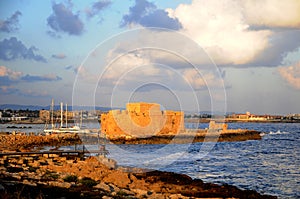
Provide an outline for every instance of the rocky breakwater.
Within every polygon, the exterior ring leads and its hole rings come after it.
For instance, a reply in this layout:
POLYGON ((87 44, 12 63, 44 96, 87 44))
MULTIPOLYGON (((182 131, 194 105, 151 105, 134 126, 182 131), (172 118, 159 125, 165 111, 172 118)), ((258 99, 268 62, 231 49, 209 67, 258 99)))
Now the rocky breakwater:
POLYGON ((46 146, 59 146, 75 144, 80 144, 81 140, 79 136, 75 134, 58 134, 42 136, 43 135, 26 135, 18 134, 16 135, 0 135, 0 151, 2 152, 15 151, 27 151, 33 148, 33 147, 46 146))
POLYGON ((169 133, 155 135, 146 137, 126 136, 122 136, 109 137, 109 141, 115 144, 171 144, 169 143, 176 144, 182 144, 200 142, 223 142, 238 141, 255 140, 259 140, 262 138, 259 131, 244 129, 234 129, 222 130, 196 129, 198 130, 192 129, 184 129, 186 130, 176 133, 176 134, 171 132, 169 133))
POLYGON ((102 157, 91 157, 84 159, 60 157, 44 157, 37 159, 33 157, 20 157, 16 159, 10 156, 0 168, 0 197, 3 198, 98 198, 168 198, 176 199, 181 198, 275 198, 277 197, 259 194, 255 191, 246 190, 242 190, 230 185, 218 185, 210 183, 205 183, 199 179, 193 179, 186 175, 157 171, 147 171, 140 169, 118 168, 113 164, 103 164, 102 160, 108 161, 114 163, 112 160, 108 160, 102 157))

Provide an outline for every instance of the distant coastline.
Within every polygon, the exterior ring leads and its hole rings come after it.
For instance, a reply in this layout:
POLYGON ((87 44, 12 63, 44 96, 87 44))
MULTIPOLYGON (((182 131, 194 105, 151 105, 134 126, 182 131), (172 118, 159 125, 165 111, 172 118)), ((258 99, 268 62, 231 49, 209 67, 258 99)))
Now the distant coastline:
MULTIPOLYGON (((300 123, 300 113, 289 114, 285 115, 280 115, 260 114, 262 115, 251 114, 250 112, 242 113, 227 113, 225 116, 220 113, 213 115, 208 111, 204 111, 197 114, 190 114, 192 113, 185 114, 184 119, 186 123, 209 123, 213 119, 215 119, 219 117, 223 119, 223 122, 230 123, 238 122, 245 123, 251 122, 256 123, 300 123)), ((46 122, 45 115, 49 114, 50 106, 28 105, 6 104, 2 104, 0 107, 0 123, 23 124, 42 124, 46 122)), ((68 106, 68 108, 70 115, 68 118, 71 123, 75 119, 70 116, 79 110, 84 111, 83 117, 83 121, 96 121, 100 119, 102 113, 106 113, 112 109, 116 109, 123 110, 122 108, 102 107, 98 106, 68 106)), ((53 107, 54 112, 59 112, 60 107, 61 106, 57 105, 53 107)))
MULTIPOLYGON (((300 119, 287 119, 269 120, 254 120, 244 119, 240 119, 224 118, 224 122, 227 123, 300 123, 300 119)), ((185 122, 188 123, 209 123, 211 120, 211 118, 185 118, 185 122)))
MULTIPOLYGON (((224 122, 227 123, 300 123, 300 119, 287 119, 267 120, 254 120, 240 119, 224 118, 224 122)), ((8 121, 0 120, 0 123, 19 124, 43 124, 46 122, 38 118, 27 118, 29 119, 21 120, 12 120, 8 121)), ((211 120, 211 118, 185 118, 185 123, 209 123, 211 120)), ((99 120, 97 119, 83 119, 83 122, 99 122, 99 120)), ((72 123, 75 120, 71 119, 68 122, 72 123)))

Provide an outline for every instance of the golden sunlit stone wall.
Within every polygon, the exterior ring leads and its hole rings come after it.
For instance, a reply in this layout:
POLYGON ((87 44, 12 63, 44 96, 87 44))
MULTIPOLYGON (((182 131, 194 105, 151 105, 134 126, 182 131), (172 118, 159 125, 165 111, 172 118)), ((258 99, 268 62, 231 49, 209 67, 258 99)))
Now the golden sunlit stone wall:
POLYGON ((126 110, 112 110, 105 114, 101 114, 101 132, 105 134, 108 138, 113 139, 120 138, 143 137, 147 137, 157 135, 170 135, 176 134, 184 130, 184 113, 180 111, 160 111, 160 105, 155 103, 149 103, 141 102, 139 103, 128 103, 126 106, 126 110))

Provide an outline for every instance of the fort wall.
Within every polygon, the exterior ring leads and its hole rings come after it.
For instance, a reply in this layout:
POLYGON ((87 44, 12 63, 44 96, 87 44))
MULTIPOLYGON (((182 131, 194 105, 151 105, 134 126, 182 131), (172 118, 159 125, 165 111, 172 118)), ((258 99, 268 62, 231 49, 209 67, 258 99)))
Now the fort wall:
POLYGON ((163 135, 178 134, 179 132, 184 130, 184 113, 180 111, 160 111, 160 104, 150 103, 141 102, 139 103, 128 103, 126 106, 126 110, 112 110, 105 114, 101 114, 101 132, 105 134, 108 138, 135 137, 147 137, 157 135, 163 135))

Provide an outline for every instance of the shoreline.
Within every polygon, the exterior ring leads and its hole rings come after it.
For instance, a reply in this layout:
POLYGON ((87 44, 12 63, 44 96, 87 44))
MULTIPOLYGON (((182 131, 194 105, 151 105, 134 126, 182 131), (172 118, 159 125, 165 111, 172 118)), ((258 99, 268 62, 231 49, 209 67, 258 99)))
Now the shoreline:
POLYGON ((253 140, 262 140, 261 131, 237 129, 236 130, 216 131, 211 132, 207 130, 187 131, 176 134, 157 135, 145 137, 140 137, 124 136, 124 135, 113 137, 108 138, 100 137, 95 133, 66 133, 47 135, 35 135, 22 133, 12 134, 5 132, 0 132, 0 150, 8 150, 17 151, 28 150, 36 146, 40 146, 41 145, 45 146, 49 145, 56 146, 71 145, 84 143, 87 144, 97 143, 126 144, 184 144, 200 142, 231 142, 253 140))
MULTIPOLYGON (((290 120, 286 119, 280 120, 253 120, 239 119, 225 118, 224 121, 226 123, 300 123, 300 120, 290 120)), ((45 121, 39 119, 39 118, 34 118, 34 119, 15 121, 4 121, 0 122, 0 124, 45 124, 45 121)), ((188 123, 209 123, 211 120, 211 118, 185 118, 185 122, 188 123)), ((99 120, 91 119, 84 119, 83 122, 92 122, 99 123, 99 120)), ((68 123, 72 123, 73 121, 74 120, 69 120, 68 123)))
POLYGON ((252 190, 243 190, 227 184, 219 185, 211 183, 205 183, 199 179, 193 179, 187 175, 170 172, 154 171, 143 172, 135 167, 135 172, 125 172, 126 168, 118 167, 114 168, 110 168, 101 163, 97 157, 91 157, 84 159, 65 159, 59 158, 42 158, 37 161, 30 162, 29 159, 25 164, 23 159, 18 159, 18 162, 23 162, 22 167, 14 168, 9 167, 5 168, 1 168, 1 178, 0 183, 2 187, 0 193, 3 197, 12 198, 18 196, 24 198, 35 198, 37 197, 50 198, 70 197, 101 198, 107 197, 112 198, 185 198, 277 198, 276 196, 264 195, 252 190))
MULTIPOLYGON (((238 119, 227 118, 223 119, 225 123, 300 123, 300 120, 290 120, 286 119, 278 120, 256 120, 238 119)), ((185 118, 185 122, 190 123, 209 123, 211 120, 211 118, 185 118)))
MULTIPOLYGON (((63 156, 55 154, 51 155, 43 155, 37 154, 24 155, 2 156, 0 167, 0 196, 8 198, 22 197, 23 198, 58 198, 62 197, 69 198, 76 198, 80 197, 91 198, 168 198, 172 199, 187 198, 277 198, 276 196, 264 195, 252 190, 243 190, 234 186, 225 184, 221 185, 210 183, 206 183, 199 179, 193 179, 187 175, 161 171, 136 168, 119 167, 114 160, 108 159, 103 156, 81 157, 83 156, 63 156)), ((53 138, 48 138, 49 143, 39 139, 36 136, 30 140, 41 147, 50 143, 56 143, 57 136, 50 136, 53 138)), ((35 145, 28 145, 23 136, 18 137, 25 142, 23 148, 29 147, 28 150, 35 145)), ((61 143, 69 144, 70 137, 60 138, 61 143)), ((14 146, 14 141, 9 143, 14 146)), ((20 141, 19 146, 23 146, 20 141)), ((2 147, 1 152, 4 152, 2 147)))

